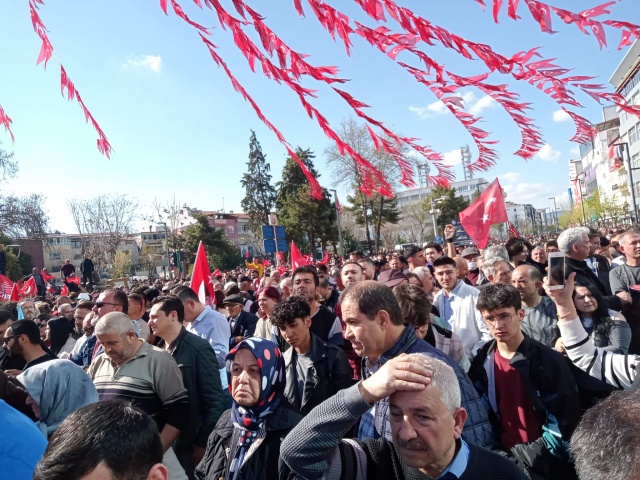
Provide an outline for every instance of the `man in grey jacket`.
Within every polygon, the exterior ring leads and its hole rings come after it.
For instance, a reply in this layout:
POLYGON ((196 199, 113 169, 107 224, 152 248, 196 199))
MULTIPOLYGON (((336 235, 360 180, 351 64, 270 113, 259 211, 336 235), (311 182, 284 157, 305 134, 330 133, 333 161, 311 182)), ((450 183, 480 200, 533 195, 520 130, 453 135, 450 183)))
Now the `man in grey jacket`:
POLYGON ((523 480, 527 477, 509 460, 482 448, 468 444, 460 437, 468 414, 461 406, 460 390, 453 369, 440 360, 421 354, 402 354, 386 363, 372 376, 352 387, 340 392, 317 407, 288 434, 281 446, 282 458, 292 470, 305 479, 342 479, 371 480, 396 478, 413 479, 431 478, 469 480, 523 480), (341 438, 371 405, 386 397, 390 397, 392 442, 385 438, 360 442, 341 438))

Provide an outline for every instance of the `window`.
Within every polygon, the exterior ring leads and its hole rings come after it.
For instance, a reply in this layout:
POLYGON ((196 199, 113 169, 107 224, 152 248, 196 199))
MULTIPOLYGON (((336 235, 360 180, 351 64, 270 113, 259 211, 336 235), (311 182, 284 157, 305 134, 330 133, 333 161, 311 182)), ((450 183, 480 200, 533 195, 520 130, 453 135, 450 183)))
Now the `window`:
POLYGON ((61 258, 61 254, 58 252, 49 252, 49 259, 52 260, 60 260, 61 258))
POLYGON ((640 153, 633 155, 632 159, 631 160, 631 164, 632 168, 640 168, 640 153))
POLYGON ((235 231, 234 226, 230 225, 228 226, 227 227, 228 233, 230 234, 234 234, 235 231))
POLYGON ((638 140, 638 134, 637 125, 635 125, 629 130, 628 134, 629 138, 629 144, 631 145, 637 142, 638 140))

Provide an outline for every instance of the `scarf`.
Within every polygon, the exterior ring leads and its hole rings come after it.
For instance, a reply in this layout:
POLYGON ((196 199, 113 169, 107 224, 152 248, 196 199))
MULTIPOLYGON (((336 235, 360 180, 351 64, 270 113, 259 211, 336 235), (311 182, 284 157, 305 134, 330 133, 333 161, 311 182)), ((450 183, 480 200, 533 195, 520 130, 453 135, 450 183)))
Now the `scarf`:
POLYGON ((260 395, 255 405, 250 407, 244 407, 233 401, 231 409, 231 418, 234 425, 239 431, 238 442, 234 457, 230 464, 228 480, 236 480, 246 457, 256 450, 251 448, 257 440, 260 443, 266 435, 265 423, 268 418, 278 407, 283 394, 286 382, 286 374, 284 360, 280 351, 276 344, 268 340, 256 337, 242 341, 234 348, 230 352, 226 359, 226 366, 229 392, 233 395, 232 386, 232 365, 236 354, 241 348, 249 349, 257 361, 260 371, 260 395))
POLYGON ((91 380, 81 367, 68 360, 52 360, 47 362, 30 367, 18 376, 18 380, 22 383, 30 396, 40 408, 40 419, 36 424, 45 436, 51 436, 63 421, 72 413, 84 406, 99 401, 97 392, 91 380))

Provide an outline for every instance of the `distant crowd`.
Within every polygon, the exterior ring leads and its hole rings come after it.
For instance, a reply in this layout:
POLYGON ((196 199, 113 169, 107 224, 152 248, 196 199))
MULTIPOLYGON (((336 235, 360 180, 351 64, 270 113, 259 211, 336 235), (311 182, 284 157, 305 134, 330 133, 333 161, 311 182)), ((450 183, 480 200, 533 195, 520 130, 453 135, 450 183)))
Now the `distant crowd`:
POLYGON ((579 227, 564 230, 556 237, 492 239, 488 247, 456 246, 455 227, 447 225, 442 242, 399 252, 366 255, 361 251, 296 266, 257 258, 230 272, 215 271, 203 284, 192 284, 192 278, 135 280, 106 288, 95 282, 92 260, 86 255, 79 277, 66 261, 60 274, 65 286, 58 288, 49 273, 38 268, 22 283, 35 286, 18 301, 0 302, 0 413, 6 433, 0 437, 0 472, 10 472, 12 480, 149 479, 483 479, 637 479, 640 474, 640 443, 637 438, 640 398, 635 392, 640 351, 640 232, 633 229, 611 232, 579 227), (549 256, 562 257, 560 285, 549 285, 549 256))

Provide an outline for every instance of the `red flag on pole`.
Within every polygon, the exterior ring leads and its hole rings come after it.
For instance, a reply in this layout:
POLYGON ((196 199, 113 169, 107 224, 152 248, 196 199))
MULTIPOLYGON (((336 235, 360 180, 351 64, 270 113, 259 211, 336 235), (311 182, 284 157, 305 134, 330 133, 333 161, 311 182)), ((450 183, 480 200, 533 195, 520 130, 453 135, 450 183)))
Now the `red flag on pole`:
POLYGON ((341 205, 337 196, 337 193, 336 195, 336 207, 339 215, 340 213, 341 215, 341 205))
POLYGON ((17 282, 15 283, 14 284, 11 293, 9 301, 15 302, 19 302, 20 300, 18 284, 17 282))
POLYGON ((60 291, 60 295, 63 296, 67 296, 69 295, 69 291, 67 286, 65 285, 63 285, 60 291))
POLYGON ((520 238, 520 234, 516 227, 510 222, 509 221, 509 226, 508 230, 509 234, 509 238, 520 238))
POLYGON ((70 283, 78 285, 81 283, 81 278, 79 277, 67 277, 65 281, 68 283, 70 283))
POLYGON ((460 222, 466 231, 478 248, 484 248, 488 241, 489 231, 492 224, 507 222, 508 220, 502 189, 497 178, 490 185, 469 207, 460 213, 460 222))
POLYGON ((203 305, 208 305, 207 297, 211 298, 215 298, 213 288, 210 277, 211 276, 209 266, 207 261, 206 254, 202 241, 200 241, 195 261, 191 282, 191 287, 196 293, 200 301, 203 305))
POLYGON ((301 253, 298 249, 293 241, 291 243, 291 259, 292 271, 301 266, 308 265, 308 261, 301 253))
POLYGON ((10 301, 13 294, 13 290, 15 289, 15 283, 5 276, 0 273, 0 300, 10 301))

